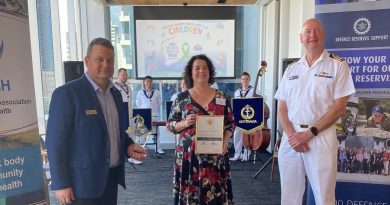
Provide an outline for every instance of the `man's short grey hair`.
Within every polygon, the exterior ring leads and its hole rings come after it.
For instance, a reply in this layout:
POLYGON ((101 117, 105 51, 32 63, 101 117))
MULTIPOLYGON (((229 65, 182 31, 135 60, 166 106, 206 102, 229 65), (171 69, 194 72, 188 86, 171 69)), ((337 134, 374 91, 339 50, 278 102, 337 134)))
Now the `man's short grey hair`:
POLYGON ((114 48, 111 42, 111 41, 108 40, 103 38, 95 38, 95 39, 91 41, 87 49, 87 53, 86 56, 89 56, 91 53, 92 49, 94 45, 99 45, 103 46, 112 50, 115 56, 114 48))

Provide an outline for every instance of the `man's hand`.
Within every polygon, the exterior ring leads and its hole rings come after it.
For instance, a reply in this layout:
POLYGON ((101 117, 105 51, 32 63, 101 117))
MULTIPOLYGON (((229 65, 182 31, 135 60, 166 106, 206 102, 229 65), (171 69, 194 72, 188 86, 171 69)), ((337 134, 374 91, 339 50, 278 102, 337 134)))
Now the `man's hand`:
POLYGON ((60 204, 61 205, 71 204, 75 199, 72 188, 69 187, 69 188, 58 190, 55 191, 55 194, 57 199, 60 204))
POLYGON ((301 145, 293 149, 297 152, 306 152, 310 150, 310 148, 307 143, 302 145, 301 145))
POLYGON ((310 150, 310 149, 307 143, 309 141, 313 138, 313 135, 310 130, 307 130, 303 132, 296 132, 289 136, 288 141, 291 147, 298 152, 306 152, 310 150))
POLYGON ((127 149, 127 153, 128 157, 141 161, 147 156, 147 152, 146 151, 143 147, 138 144, 134 143, 134 144, 129 145, 127 149))

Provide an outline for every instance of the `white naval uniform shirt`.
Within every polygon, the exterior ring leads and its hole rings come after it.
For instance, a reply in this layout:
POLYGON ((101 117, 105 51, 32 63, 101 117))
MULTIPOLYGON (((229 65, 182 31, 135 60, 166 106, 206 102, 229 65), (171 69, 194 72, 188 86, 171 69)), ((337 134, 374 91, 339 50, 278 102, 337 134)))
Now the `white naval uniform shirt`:
POLYGON ((309 67, 306 59, 306 55, 302 57, 299 61, 289 66, 285 72, 274 97, 278 100, 282 100, 286 102, 288 110, 288 116, 290 121, 294 124, 314 125, 330 108, 334 104, 334 100, 345 96, 352 95, 355 91, 350 70, 346 61, 342 61, 338 57, 332 58, 328 52, 325 49, 320 58, 315 61, 311 68, 309 67))
POLYGON ((126 84, 123 86, 122 86, 117 82, 114 83, 115 86, 120 92, 121 93, 123 102, 132 102, 132 89, 126 84))
POLYGON ((253 95, 254 88, 252 86, 248 86, 250 87, 246 90, 242 90, 242 88, 241 87, 235 91, 234 96, 234 98, 245 98, 252 97, 253 95))
POLYGON ((161 95, 159 91, 154 89, 150 92, 149 92, 145 89, 141 89, 137 94, 136 100, 136 104, 137 108, 151 108, 152 110, 152 116, 153 120, 159 120, 160 109, 161 103, 161 95))
POLYGON ((121 93, 123 102, 128 102, 128 110, 129 116, 132 116, 132 89, 126 84, 123 86, 122 86, 117 82, 115 82, 114 85, 120 92, 121 93))

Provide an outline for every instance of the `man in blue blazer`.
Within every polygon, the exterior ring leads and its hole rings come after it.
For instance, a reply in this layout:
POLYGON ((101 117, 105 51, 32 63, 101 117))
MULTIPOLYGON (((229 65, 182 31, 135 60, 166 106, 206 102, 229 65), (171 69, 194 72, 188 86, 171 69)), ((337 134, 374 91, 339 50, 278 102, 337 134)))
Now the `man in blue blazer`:
POLYGON ((109 205, 117 203, 118 183, 125 188, 124 167, 125 160, 129 157, 141 160, 147 155, 145 149, 131 140, 125 132, 126 128, 124 124, 122 100, 121 94, 113 85, 110 79, 114 71, 114 49, 110 41, 102 38, 97 38, 90 43, 84 61, 88 71, 80 78, 57 88, 53 93, 50 106, 46 140, 52 178, 52 187, 60 204, 109 205))

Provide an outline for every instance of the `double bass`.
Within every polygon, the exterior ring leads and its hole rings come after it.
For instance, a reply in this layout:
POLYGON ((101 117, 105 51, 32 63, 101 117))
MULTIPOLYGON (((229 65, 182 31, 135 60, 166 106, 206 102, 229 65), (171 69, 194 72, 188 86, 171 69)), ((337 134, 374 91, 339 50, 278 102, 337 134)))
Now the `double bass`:
MULTIPOLYGON (((246 149, 255 150, 253 151, 260 149, 265 149, 269 146, 270 140, 270 130, 267 125, 267 121, 270 115, 270 111, 268 106, 265 102, 264 105, 264 125, 262 129, 259 129, 254 132, 250 134, 243 134, 243 145, 246 149)), ((258 71, 256 77, 256 79, 253 93, 252 97, 261 97, 263 96, 257 94, 256 91, 258 84, 258 79, 265 73, 267 65, 267 62, 263 60, 262 62, 261 60, 261 67, 258 71)))

